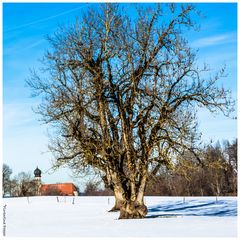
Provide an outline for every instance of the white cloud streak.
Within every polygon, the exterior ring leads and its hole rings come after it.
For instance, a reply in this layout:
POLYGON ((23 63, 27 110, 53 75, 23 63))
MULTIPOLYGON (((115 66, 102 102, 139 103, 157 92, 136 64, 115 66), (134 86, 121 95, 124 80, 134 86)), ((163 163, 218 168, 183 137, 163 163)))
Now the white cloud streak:
POLYGON ((199 48, 211 46, 223 44, 233 42, 235 42, 237 38, 235 33, 228 33, 224 34, 212 36, 207 37, 198 39, 192 42, 191 45, 193 47, 195 47, 199 48))
POLYGON ((62 12, 58 14, 53 15, 45 18, 39 19, 35 21, 30 22, 25 24, 20 25, 16 27, 8 29, 7 29, 3 32, 6 33, 24 28, 37 24, 50 20, 51 20, 58 17, 65 15, 66 15, 73 12, 88 6, 92 4, 90 4, 86 5, 85 3, 85 5, 77 8, 71 9, 67 11, 62 12))

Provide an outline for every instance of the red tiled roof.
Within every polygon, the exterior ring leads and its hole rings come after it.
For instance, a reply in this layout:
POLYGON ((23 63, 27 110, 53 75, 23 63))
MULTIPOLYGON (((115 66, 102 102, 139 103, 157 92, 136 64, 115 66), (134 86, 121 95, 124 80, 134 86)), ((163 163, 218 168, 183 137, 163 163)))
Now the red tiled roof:
POLYGON ((40 190, 41 195, 65 195, 72 196, 74 195, 74 191, 78 191, 73 183, 60 183, 58 184, 42 184, 40 190))

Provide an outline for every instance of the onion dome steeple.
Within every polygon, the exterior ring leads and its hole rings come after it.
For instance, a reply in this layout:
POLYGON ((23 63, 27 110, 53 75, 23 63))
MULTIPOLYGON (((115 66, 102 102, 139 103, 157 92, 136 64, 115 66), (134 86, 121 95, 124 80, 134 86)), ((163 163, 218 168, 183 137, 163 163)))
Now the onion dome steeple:
POLYGON ((35 178, 41 178, 41 171, 38 167, 34 170, 34 174, 35 178))

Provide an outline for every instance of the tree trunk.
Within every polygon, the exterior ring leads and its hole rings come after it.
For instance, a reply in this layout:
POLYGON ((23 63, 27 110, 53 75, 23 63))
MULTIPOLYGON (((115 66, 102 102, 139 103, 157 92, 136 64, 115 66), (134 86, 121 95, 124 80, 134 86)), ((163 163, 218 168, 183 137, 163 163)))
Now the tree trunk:
POLYGON ((134 186, 135 190, 131 189, 131 194, 128 195, 132 197, 130 199, 126 199, 120 208, 120 214, 119 219, 131 219, 144 218, 147 214, 147 208, 144 203, 144 195, 147 177, 146 175, 141 178, 140 184, 138 187, 134 186))
POLYGON ((123 192, 121 187, 115 185, 114 188, 115 199, 115 203, 114 207, 108 212, 112 212, 119 211, 120 209, 120 214, 119 219, 126 219, 143 218, 146 216, 147 212, 147 208, 144 203, 143 198, 144 191, 142 191, 142 188, 139 188, 138 192, 132 200, 127 198, 128 195, 131 195, 123 192))
POLYGON ((121 194, 119 193, 115 193, 115 192, 114 190, 115 199, 115 203, 114 207, 110 210, 108 211, 110 212, 114 212, 119 211, 124 202, 124 200, 121 194))
POLYGON ((142 202, 134 201, 129 200, 131 201, 127 201, 121 206, 120 210, 120 214, 119 219, 131 219, 144 218, 146 216, 147 212, 147 208, 142 200, 142 202))
POLYGON ((143 218, 146 216, 147 212, 147 208, 145 205, 143 200, 147 178, 147 174, 142 173, 142 175, 140 179, 139 180, 138 184, 133 182, 121 181, 120 180, 116 173, 111 172, 109 176, 111 176, 111 185, 114 192, 115 198, 115 204, 114 206, 109 212, 117 211, 120 210, 120 214, 119 219, 128 219, 143 218))
POLYGON ((119 211, 125 200, 124 197, 124 192, 120 184, 121 183, 116 181, 116 178, 117 180, 116 176, 112 175, 112 177, 116 182, 114 183, 112 183, 112 187, 114 192, 115 199, 115 203, 114 207, 110 210, 108 211, 111 212, 119 211))

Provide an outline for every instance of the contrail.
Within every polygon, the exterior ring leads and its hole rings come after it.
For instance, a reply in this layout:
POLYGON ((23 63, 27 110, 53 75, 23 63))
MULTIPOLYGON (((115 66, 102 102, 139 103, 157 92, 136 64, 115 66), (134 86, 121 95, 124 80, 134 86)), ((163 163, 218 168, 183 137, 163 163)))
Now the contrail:
MULTIPOLYGON (((70 13, 76 11, 85 7, 88 7, 86 6, 87 5, 83 6, 69 10, 52 16, 50 16, 46 18, 41 19, 28 23, 12 28, 4 31, 4 33, 6 33, 12 31, 18 30, 22 28, 37 24, 37 23, 41 23, 47 21, 51 19, 57 18, 57 17, 65 15, 70 13)), ((92 4, 85 3, 89 5, 88 6, 92 4)))

